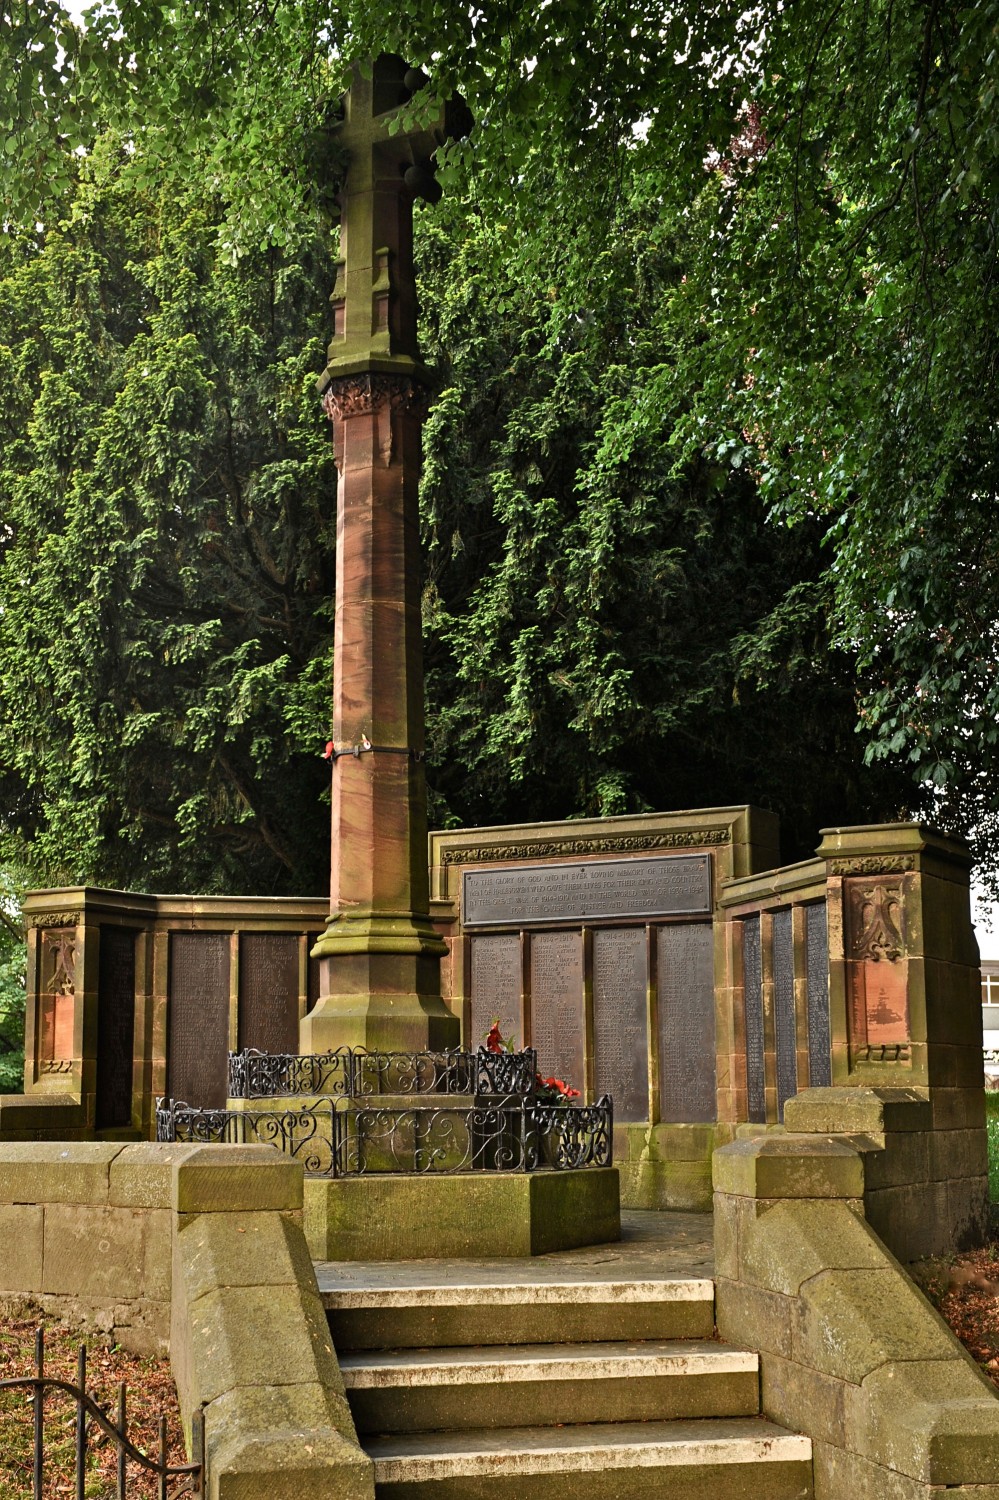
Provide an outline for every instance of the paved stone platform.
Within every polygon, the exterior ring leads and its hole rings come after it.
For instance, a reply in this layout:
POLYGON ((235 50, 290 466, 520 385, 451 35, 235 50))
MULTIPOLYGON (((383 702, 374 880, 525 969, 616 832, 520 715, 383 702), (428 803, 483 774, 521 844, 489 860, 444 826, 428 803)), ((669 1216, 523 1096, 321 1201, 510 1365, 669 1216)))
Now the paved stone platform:
MULTIPOLYGON (((356 1287, 375 1288, 482 1286, 570 1285, 578 1281, 611 1283, 713 1278, 712 1215, 669 1211, 621 1210, 622 1238, 617 1242, 526 1258, 434 1259, 352 1262, 316 1261, 320 1293, 332 1293, 356 1287)), ((414 1241, 419 1239, 419 1227, 414 1225, 414 1241)))

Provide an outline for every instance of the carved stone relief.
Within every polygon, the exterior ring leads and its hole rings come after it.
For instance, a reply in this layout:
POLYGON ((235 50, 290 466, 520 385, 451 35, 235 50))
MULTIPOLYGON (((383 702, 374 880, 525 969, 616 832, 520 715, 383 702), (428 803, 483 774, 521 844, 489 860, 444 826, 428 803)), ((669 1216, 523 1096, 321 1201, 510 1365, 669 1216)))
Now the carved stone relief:
POLYGON ((853 876, 844 882, 844 902, 851 1058, 855 1061, 897 1062, 907 1060, 909 1053, 908 967, 906 949, 905 890, 903 878, 865 879, 853 876))
POLYGON ((686 832, 607 836, 568 836, 530 843, 465 846, 453 846, 443 849, 441 857, 443 865, 457 865, 542 858, 550 856, 581 855, 620 852, 636 852, 659 849, 681 849, 717 846, 729 842, 727 830, 698 830, 686 832))

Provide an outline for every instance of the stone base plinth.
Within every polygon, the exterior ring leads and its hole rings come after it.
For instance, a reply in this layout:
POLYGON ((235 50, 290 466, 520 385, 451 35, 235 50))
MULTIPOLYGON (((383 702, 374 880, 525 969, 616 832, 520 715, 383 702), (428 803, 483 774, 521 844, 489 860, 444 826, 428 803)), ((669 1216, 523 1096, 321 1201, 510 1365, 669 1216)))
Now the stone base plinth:
POLYGON ((615 1126, 615 1158, 620 1161, 622 1206, 627 1208, 710 1213, 712 1206, 711 1160, 714 1149, 727 1144, 735 1137, 735 1126, 726 1123, 704 1124, 628 1124, 615 1126))
POLYGON ((464 1257, 529 1256, 620 1240, 620 1190, 616 1167, 566 1171, 400 1175, 305 1180, 304 1229, 311 1254, 318 1260, 382 1260, 464 1257))

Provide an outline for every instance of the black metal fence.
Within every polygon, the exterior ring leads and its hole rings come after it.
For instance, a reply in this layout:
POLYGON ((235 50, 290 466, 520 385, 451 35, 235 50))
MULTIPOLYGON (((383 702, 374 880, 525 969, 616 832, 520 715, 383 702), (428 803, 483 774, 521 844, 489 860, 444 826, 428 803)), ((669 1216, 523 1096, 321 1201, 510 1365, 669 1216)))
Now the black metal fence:
POLYGON ((470 1107, 394 1107, 345 1105, 332 1098, 299 1108, 280 1110, 203 1110, 166 1098, 157 1100, 157 1140, 209 1143, 271 1144, 303 1164, 306 1175, 333 1177, 387 1173, 527 1172, 542 1169, 570 1170, 612 1165, 613 1102, 606 1096, 594 1105, 549 1104, 526 1098, 479 1099, 470 1107))
POLYGON ((348 1098, 384 1095, 477 1095, 526 1096, 535 1090, 538 1063, 533 1048, 517 1052, 492 1052, 480 1047, 476 1052, 458 1049, 440 1051, 379 1053, 356 1049, 340 1049, 319 1054, 270 1054, 251 1049, 229 1054, 227 1097, 244 1099, 322 1094, 348 1098))
POLYGON ((129 1439, 127 1421, 127 1389, 124 1382, 119 1385, 115 1419, 87 1392, 87 1353, 85 1344, 79 1347, 76 1382, 45 1375, 44 1330, 36 1330, 35 1374, 0 1380, 0 1391, 22 1389, 29 1392, 33 1407, 33 1472, 32 1491, 34 1500, 43 1500, 45 1457, 44 1411, 46 1395, 57 1390, 67 1395, 76 1403, 75 1444, 75 1500, 87 1500, 87 1453, 91 1434, 96 1427, 117 1449, 116 1480, 116 1500, 126 1500, 129 1463, 156 1476, 159 1500, 178 1500, 179 1495, 203 1496, 204 1425, 200 1411, 195 1414, 192 1433, 193 1461, 183 1465, 170 1465, 167 1461, 166 1416, 159 1418, 159 1457, 148 1457, 129 1439), (179 1481, 171 1491, 170 1481, 179 1481))

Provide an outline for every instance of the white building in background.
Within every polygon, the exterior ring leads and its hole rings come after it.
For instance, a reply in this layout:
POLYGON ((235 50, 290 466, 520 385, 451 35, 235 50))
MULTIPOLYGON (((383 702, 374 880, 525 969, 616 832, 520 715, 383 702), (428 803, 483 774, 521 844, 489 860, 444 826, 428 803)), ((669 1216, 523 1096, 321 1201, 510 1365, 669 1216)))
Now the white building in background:
MULTIPOLYGON (((991 1081, 999 1085, 999 907, 992 906, 988 928, 983 921, 976 921, 975 928, 980 950, 982 981, 982 1006, 986 1077, 991 1081)), ((976 917, 980 909, 976 907, 975 911, 976 917)))

